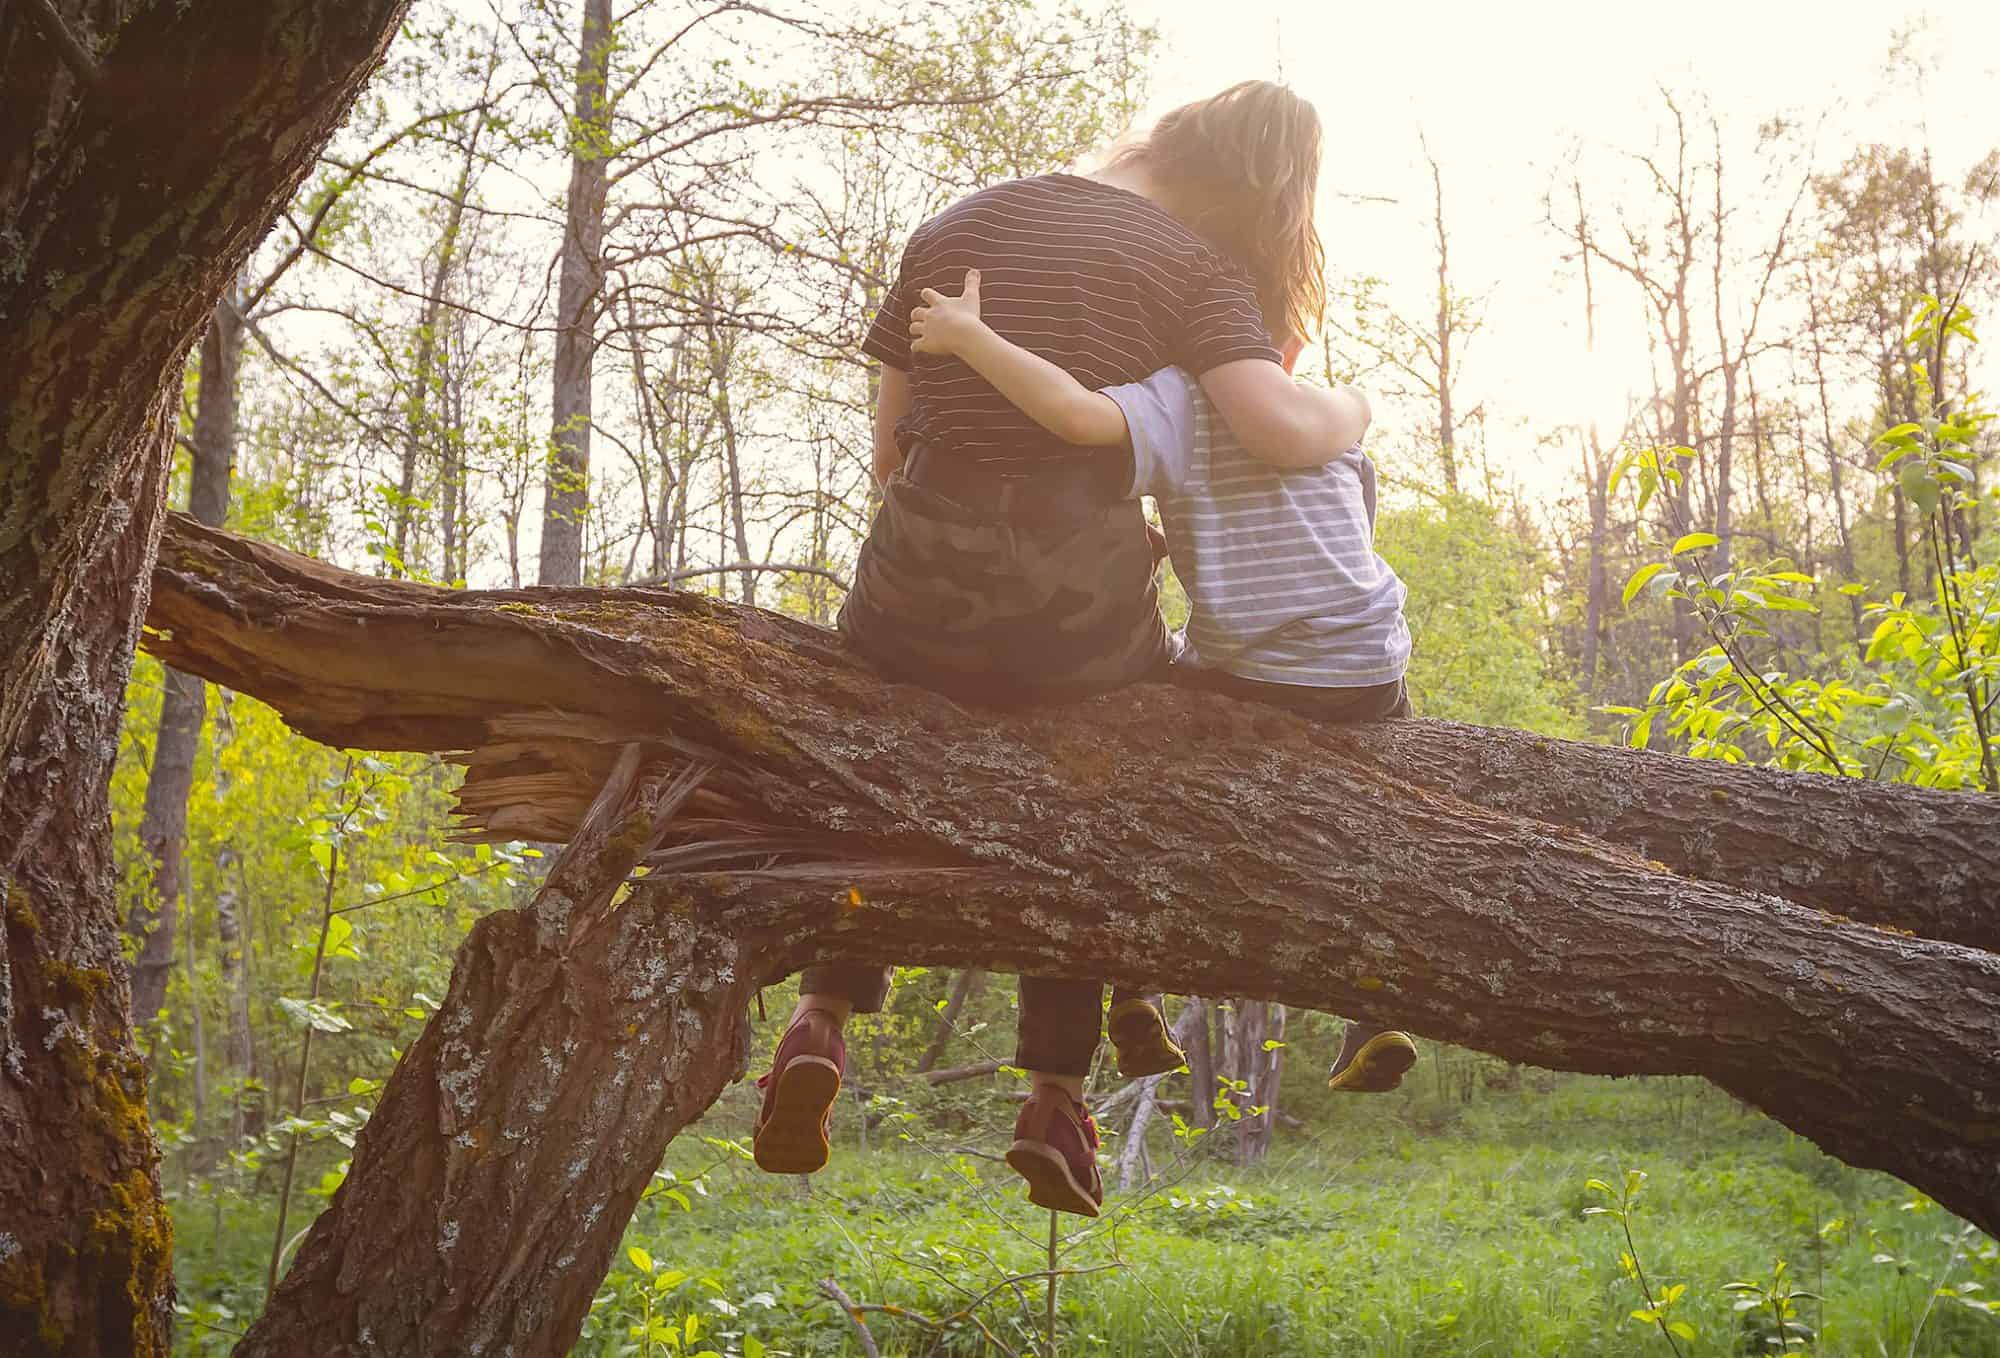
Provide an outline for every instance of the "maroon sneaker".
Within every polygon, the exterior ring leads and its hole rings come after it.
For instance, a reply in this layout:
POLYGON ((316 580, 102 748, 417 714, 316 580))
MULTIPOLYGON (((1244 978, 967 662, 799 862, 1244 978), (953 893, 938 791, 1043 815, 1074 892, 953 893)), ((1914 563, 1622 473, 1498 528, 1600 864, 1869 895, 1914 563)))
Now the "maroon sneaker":
POLYGON ((1085 1106, 1054 1087, 1039 1086, 1031 1094, 1016 1120, 1015 1139, 1005 1157, 1008 1164, 1028 1182, 1028 1198, 1032 1203, 1050 1210, 1097 1218, 1104 1195, 1096 1158, 1099 1141, 1096 1126, 1085 1106))
POLYGON ((754 1162, 766 1172, 782 1174, 811 1174, 825 1167, 830 1154, 829 1131, 830 1114, 844 1075, 845 1047, 841 1024, 825 1011, 813 1009, 797 1016, 779 1041, 771 1070, 755 1083, 764 1093, 753 1135, 754 1162))

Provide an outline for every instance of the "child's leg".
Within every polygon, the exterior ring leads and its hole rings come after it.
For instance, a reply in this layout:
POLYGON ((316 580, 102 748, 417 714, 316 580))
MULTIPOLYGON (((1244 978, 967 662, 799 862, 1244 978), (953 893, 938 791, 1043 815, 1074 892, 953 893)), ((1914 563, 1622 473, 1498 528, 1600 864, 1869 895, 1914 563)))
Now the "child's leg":
POLYGON ((768 1073, 756 1082, 764 1094, 753 1134, 754 1158, 759 1167, 774 1173, 812 1173, 825 1166, 830 1153, 829 1118, 845 1072, 844 1024, 852 1012, 878 1012, 887 998, 892 974, 891 968, 832 963, 809 968, 801 976, 801 997, 778 1044, 768 1073))
POLYGON ((1019 1114, 1006 1162, 1028 1182, 1030 1201, 1053 1210, 1096 1217, 1104 1194, 1095 1156, 1098 1146, 1095 1126, 1082 1102, 1083 1085, 1095 1056, 1102 1023, 1103 987, 1099 983, 1023 976, 1020 980, 1016 1064, 1028 1072, 1031 1094, 1019 1114))

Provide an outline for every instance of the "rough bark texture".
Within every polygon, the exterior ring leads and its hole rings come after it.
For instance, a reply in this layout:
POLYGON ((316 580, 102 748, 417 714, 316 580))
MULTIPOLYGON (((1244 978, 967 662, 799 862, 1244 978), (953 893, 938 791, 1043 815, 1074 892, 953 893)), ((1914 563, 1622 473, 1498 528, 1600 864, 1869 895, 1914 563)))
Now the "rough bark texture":
POLYGON ((626 750, 588 819, 526 910, 497 912, 479 923, 461 949, 444 1005, 397 1068, 356 1147, 350 1173, 237 1355, 562 1353, 571 1345, 633 1209, 672 1134, 707 1108, 747 1059, 745 1008, 755 974, 738 964, 759 935, 732 938, 699 930, 678 905, 616 908, 613 896, 699 776, 626 750))
MULTIPOLYGON (((1596 1073, 1701 1073, 1853 1163, 1893 1171, 1988 1229, 2000 1224, 2000 1072, 1989 1056, 2000 1018, 2000 956, 1954 943, 1908 936, 1691 873, 1738 860, 1720 842, 1748 843, 1743 877, 1810 896, 1803 867, 1768 861, 1789 850, 1808 860, 1829 832, 1895 857, 1904 832, 1974 875, 1973 896, 2000 888, 2000 829, 1980 799, 1693 763, 1418 721, 1361 730, 1320 727, 1278 710, 1157 685, 1059 709, 978 713, 871 675, 824 630, 700 597, 644 590, 457 593, 358 576, 176 520, 157 575, 152 618, 163 657, 274 703, 300 731, 345 745, 465 751, 465 809, 488 829, 567 839, 624 740, 718 765, 649 861, 657 869, 729 871, 748 886, 700 924, 744 941, 791 924, 828 956, 1063 975, 1082 958, 1111 982, 1357 1014, 1520 1061, 1596 1073), (1515 809, 1532 801, 1618 830, 1650 786, 1681 801, 1686 832, 1647 845, 1685 853, 1680 869, 1515 809)), ((801 956, 792 945, 740 952, 744 973, 782 974, 801 956)), ((1862 871, 1843 857, 1817 869, 1829 889, 1862 871)), ((687 888, 668 883, 638 889, 645 909, 687 888)), ((1884 907, 1917 918, 1927 902, 1907 893, 1884 907)))
MULTIPOLYGON (((170 517, 155 583, 151 650, 273 704, 302 733, 336 746, 467 752, 468 778, 460 796, 474 836, 565 840, 621 740, 670 731, 690 746, 751 752, 782 767, 817 757, 793 749, 791 702, 847 703, 860 713, 851 743, 862 751, 911 724, 889 710, 911 690, 879 682, 827 630, 666 590, 452 591, 372 579, 170 517)), ((1680 872, 1939 940, 2000 952, 2000 819, 1990 798, 1700 761, 1433 720, 1370 728, 1318 728, 1318 756, 1506 814, 1584 831, 1680 872)), ((1143 727, 1197 700, 1143 687, 1109 703, 1143 727)), ((1226 705, 1253 742, 1303 729, 1258 705, 1226 705)), ((754 853, 772 813, 738 800, 739 853, 754 853)), ((942 698, 917 699, 933 722, 972 735, 984 728, 942 698)), ((1058 730, 1118 764, 1117 736, 1051 719, 1058 730)), ((810 799, 788 832, 820 822, 810 799)), ((794 852, 817 841, 792 835, 794 852)))
POLYGON ((130 1030, 109 840, 107 794, 125 683, 145 599, 162 505, 179 365, 227 281, 306 169, 393 29, 397 3, 191 0, 183 4, 56 4, 61 19, 95 66, 83 82, 19 4, 0 10, 0 853, 0 1330, 14 1353, 165 1353, 171 1304, 170 1233, 130 1030))

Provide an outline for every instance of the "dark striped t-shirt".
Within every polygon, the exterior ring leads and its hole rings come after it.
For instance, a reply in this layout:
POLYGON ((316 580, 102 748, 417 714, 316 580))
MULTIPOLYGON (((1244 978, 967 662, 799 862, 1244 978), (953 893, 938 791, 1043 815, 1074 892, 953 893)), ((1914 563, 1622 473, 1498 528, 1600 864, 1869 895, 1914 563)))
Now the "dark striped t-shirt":
POLYGON ((956 296, 968 267, 981 269, 982 318, 1000 335, 1063 367, 1090 389, 1138 381, 1164 367, 1177 366, 1197 376, 1225 363, 1249 358, 1277 362, 1249 277, 1162 208, 1139 194, 1077 176, 1056 174, 998 184, 957 202, 916 229, 904 253, 899 274, 864 343, 865 352, 912 375, 913 405, 898 434, 947 456, 967 456, 1002 474, 1032 474, 1037 464, 1081 455, 1030 420, 959 359, 911 353, 908 316, 926 286, 956 296))

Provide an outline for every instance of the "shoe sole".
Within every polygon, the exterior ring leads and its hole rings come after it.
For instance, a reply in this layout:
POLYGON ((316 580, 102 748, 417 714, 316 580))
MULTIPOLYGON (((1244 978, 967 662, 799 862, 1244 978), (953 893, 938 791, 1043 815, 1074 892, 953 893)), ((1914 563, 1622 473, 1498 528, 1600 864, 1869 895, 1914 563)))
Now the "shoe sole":
POLYGON ((1121 1050, 1117 1056, 1117 1064, 1121 1076, 1128 1079, 1143 1078, 1172 1072, 1181 1069, 1186 1063, 1185 1053, 1176 1047, 1163 1050, 1156 1049, 1137 1055, 1129 1063, 1121 1050))
POLYGON ((1006 1163, 1027 1182, 1029 1202, 1046 1209, 1092 1218, 1100 1216, 1100 1204, 1075 1177, 1065 1159, 1045 1143, 1027 1140, 1015 1140, 1005 1155, 1006 1163))
POLYGON ((793 1058, 778 1076, 770 1116, 756 1131, 753 1139, 754 1159, 759 1168, 773 1174, 812 1174, 824 1168, 830 1158, 830 1146, 825 1132, 826 1120, 843 1082, 839 1066, 822 1057, 807 1055, 793 1058))
POLYGON ((1148 1077, 1177 1070, 1186 1064, 1185 1052, 1174 1044, 1162 1016, 1149 1004, 1127 1001, 1113 1007, 1108 1025, 1120 1075, 1128 1079, 1148 1077), (1125 1042, 1121 1043, 1117 1033, 1121 1025, 1138 1030, 1128 1034, 1125 1042), (1126 1049, 1128 1045, 1133 1049, 1132 1058, 1128 1063, 1126 1049))
POLYGON ((1328 1088, 1341 1092, 1372 1093, 1390 1092, 1399 1087, 1403 1077, 1416 1063, 1418 1056, 1414 1043, 1404 1033, 1389 1032, 1376 1035, 1364 1043, 1347 1067, 1329 1079, 1328 1088))

